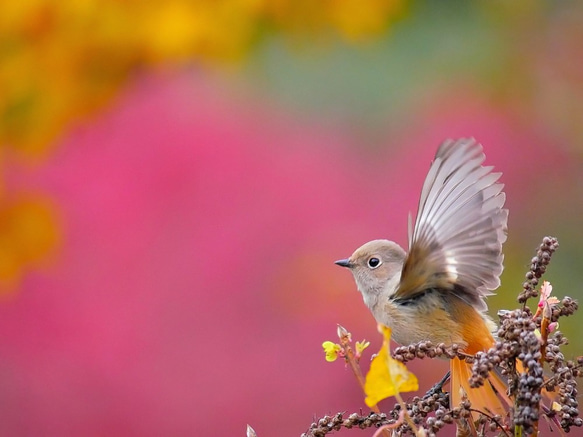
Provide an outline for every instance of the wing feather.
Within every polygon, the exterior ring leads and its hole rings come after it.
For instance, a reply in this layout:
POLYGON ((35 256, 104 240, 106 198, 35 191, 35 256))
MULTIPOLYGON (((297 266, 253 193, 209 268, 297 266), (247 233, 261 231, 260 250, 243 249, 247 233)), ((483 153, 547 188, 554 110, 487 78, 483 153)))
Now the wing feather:
POLYGON ((448 140, 440 145, 424 183, 414 226, 409 225, 409 251, 402 270, 401 283, 395 295, 399 299, 411 298, 430 288, 454 291, 459 296, 479 309, 486 309, 484 298, 500 285, 499 278, 503 268, 502 245, 506 238, 508 210, 503 209, 505 198, 502 183, 498 182, 501 173, 493 172, 493 167, 481 165, 485 158, 482 147, 473 139, 461 139, 456 141, 448 140))

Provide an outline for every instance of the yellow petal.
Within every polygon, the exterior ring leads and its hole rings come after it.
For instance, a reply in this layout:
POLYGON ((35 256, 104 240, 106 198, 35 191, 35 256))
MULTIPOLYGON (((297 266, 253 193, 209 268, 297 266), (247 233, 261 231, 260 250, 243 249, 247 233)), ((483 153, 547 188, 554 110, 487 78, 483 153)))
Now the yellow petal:
POLYGON ((356 345, 355 343, 357 353, 360 354, 370 345, 370 342, 364 340, 361 342, 356 342, 356 345))
POLYGON ((406 392, 418 390, 418 381, 416 377, 413 373, 409 372, 405 364, 389 356, 388 359, 388 366, 390 374, 392 378, 393 383, 396 387, 399 392, 406 392))
POLYGON ((387 343, 390 342, 391 334, 391 328, 382 324, 377 324, 377 329, 379 332, 379 333, 383 334, 384 339, 387 343))
POLYGON ((330 350, 335 348, 336 344, 330 341, 326 341, 322 343, 322 347, 323 347, 325 351, 330 350))
POLYGON ((365 391, 366 395, 365 402, 369 407, 376 405, 379 401, 400 392, 414 391, 418 389, 418 381, 415 375, 407 370, 406 366, 402 363, 392 358, 389 351, 390 329, 387 327, 382 327, 382 332, 385 339, 382 347, 376 357, 372 360, 370 368, 365 381, 365 391))
POLYGON ((341 349, 340 345, 334 343, 330 341, 325 341, 322 345, 323 349, 324 347, 325 357, 328 362, 332 362, 336 360, 338 357, 338 353, 341 349))

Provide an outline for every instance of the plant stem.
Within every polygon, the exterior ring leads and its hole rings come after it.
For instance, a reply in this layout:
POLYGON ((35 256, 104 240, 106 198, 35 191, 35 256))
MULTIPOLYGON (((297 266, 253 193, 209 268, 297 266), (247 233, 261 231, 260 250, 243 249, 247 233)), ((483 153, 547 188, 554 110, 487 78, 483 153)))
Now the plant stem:
MULTIPOLYGON (((352 349, 349 345, 342 337, 340 340, 345 352, 345 359, 350 368, 355 376, 363 392, 366 396, 365 387, 365 379, 360 367, 355 357, 352 349)), ((376 414, 381 414, 381 411, 375 403, 371 408, 376 414)), ((391 437, 391 433, 387 429, 383 429, 382 434, 386 437, 391 437)))

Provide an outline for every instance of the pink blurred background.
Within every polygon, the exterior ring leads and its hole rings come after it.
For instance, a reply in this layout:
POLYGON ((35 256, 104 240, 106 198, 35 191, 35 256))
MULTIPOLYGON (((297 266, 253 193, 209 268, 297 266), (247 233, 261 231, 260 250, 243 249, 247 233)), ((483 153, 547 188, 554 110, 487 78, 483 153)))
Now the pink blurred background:
MULTIPOLYGON (((381 42, 362 48, 327 46, 299 55, 276 38, 259 47, 243 67, 230 72, 187 66, 136 72, 113 101, 90 119, 73 123, 41 164, 30 165, 11 149, 4 152, 5 191, 41 193, 55 203, 63 238, 53 262, 27 273, 17 288, 0 302, 0 436, 140 436, 243 435, 249 422, 260 436, 301 434, 320 415, 366 410, 362 395, 348 370, 340 362, 326 363, 320 343, 335 339, 337 322, 352 332, 354 340, 370 339, 363 363, 382 343, 350 275, 332 263, 372 238, 390 238, 406 246, 407 213, 414 212, 425 173, 441 140, 472 135, 484 145, 488 163, 504 173, 510 218, 505 271, 498 296, 490 298, 491 313, 513 306, 530 259, 543 235, 556 235, 562 244, 547 274, 559 296, 581 297, 581 215, 583 211, 583 165, 580 130, 561 119, 547 103, 558 88, 569 112, 582 110, 581 85, 560 76, 562 64, 580 78, 583 68, 553 61, 556 51, 542 47, 524 53, 537 68, 525 79, 523 67, 509 67, 502 62, 521 47, 501 48, 494 42, 477 55, 470 53, 489 34, 503 41, 510 26, 494 31, 490 26, 502 18, 479 9, 467 12, 483 33, 453 49, 446 37, 433 44, 434 61, 410 49, 435 34, 419 30, 431 22, 439 35, 451 24, 443 15, 434 22, 422 3, 381 42), (464 56, 477 60, 475 67, 452 76, 448 63, 463 65, 464 56), (429 85, 419 71, 440 64, 429 85), (479 66, 499 62, 482 76, 479 66), (523 79, 539 86, 515 88, 523 79)), ((424 390, 445 374, 447 362, 413 362, 424 390)), ((579 315, 560 327, 573 341, 565 353, 581 354, 579 315)), ((541 38, 550 47, 563 38, 553 9, 541 38)), ((372 431, 343 431, 339 434, 370 435, 372 431)), ((577 49, 558 42, 565 51, 577 49)), ((466 35, 464 25, 455 34, 466 35)))

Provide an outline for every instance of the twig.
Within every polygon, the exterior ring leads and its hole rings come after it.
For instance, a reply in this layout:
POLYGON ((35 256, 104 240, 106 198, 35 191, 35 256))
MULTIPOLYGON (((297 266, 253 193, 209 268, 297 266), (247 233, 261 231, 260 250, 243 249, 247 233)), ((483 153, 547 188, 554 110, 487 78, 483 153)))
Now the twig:
MULTIPOLYGON (((345 354, 344 358, 354 375, 364 394, 366 395, 365 386, 365 378, 358 362, 350 345, 350 336, 347 330, 340 325, 338 325, 338 331, 340 342, 345 354)), ((381 411, 375 403, 371 408, 376 414, 381 414, 381 411)), ((391 435, 387 429, 382 433, 387 437, 391 437, 391 435)))

